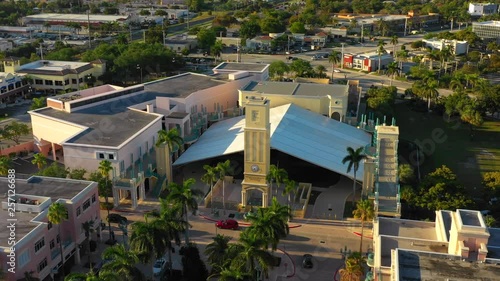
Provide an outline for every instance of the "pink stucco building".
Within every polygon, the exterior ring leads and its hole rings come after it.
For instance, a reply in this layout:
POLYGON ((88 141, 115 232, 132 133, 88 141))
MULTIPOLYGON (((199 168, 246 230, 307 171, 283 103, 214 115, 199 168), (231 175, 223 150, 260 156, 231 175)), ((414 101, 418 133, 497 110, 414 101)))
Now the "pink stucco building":
MULTIPOLYGON (((101 223, 97 183, 88 181, 52 178, 34 176, 27 179, 16 179, 14 197, 16 209, 15 215, 11 215, 8 204, 9 200, 7 196, 1 198, 2 209, 0 215, 0 267, 4 273, 7 281, 14 281, 24 277, 25 272, 32 272, 32 276, 41 280, 50 278, 51 274, 57 275, 62 264, 60 253, 59 243, 63 244, 65 266, 80 262, 80 245, 85 245, 86 239, 82 224, 89 221, 93 221, 96 232, 90 237, 97 236, 101 237, 100 223, 101 223), (48 222, 47 215, 49 206, 55 202, 63 203, 68 209, 68 219, 61 224, 61 237, 58 237, 58 225, 53 225, 48 222), (14 245, 10 244, 8 238, 12 236, 12 232, 7 227, 15 225, 14 245), (14 262, 9 264, 9 260, 14 262)), ((8 194, 8 178, 0 177, 0 194, 8 194)))

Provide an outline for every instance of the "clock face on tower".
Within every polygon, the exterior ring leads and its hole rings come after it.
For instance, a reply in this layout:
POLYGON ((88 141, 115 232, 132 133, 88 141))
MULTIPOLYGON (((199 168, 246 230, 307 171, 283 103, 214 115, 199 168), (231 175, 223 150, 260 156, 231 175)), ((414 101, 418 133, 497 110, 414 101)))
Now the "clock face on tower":
POLYGON ((258 172, 260 169, 258 165, 253 165, 252 164, 251 169, 253 172, 258 172))

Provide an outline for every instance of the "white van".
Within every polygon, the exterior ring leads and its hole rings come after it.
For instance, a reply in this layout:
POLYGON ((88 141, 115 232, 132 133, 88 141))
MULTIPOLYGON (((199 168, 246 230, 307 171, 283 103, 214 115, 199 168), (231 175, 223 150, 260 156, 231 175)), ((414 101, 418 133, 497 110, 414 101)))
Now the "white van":
POLYGON ((419 34, 419 31, 417 30, 412 30, 410 33, 413 35, 419 34))

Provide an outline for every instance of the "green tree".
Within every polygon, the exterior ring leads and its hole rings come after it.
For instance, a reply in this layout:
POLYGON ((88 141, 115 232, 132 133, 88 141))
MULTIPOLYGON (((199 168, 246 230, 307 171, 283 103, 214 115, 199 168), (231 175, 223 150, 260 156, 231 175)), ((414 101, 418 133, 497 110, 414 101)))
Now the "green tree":
POLYGON ((40 97, 42 98, 33 98, 32 101, 30 108, 30 110, 35 110, 41 108, 46 107, 46 98, 44 97, 40 97))
POLYGON ((195 12, 199 12, 202 8, 204 4, 204 0, 188 0, 184 3, 188 6, 189 10, 190 11, 195 12))
POLYGON ((218 174, 216 170, 216 167, 213 167, 209 165, 204 165, 203 168, 205 170, 205 174, 201 177, 201 181, 208 185, 209 185, 210 189, 211 199, 210 203, 212 210, 213 208, 213 186, 215 182, 216 182, 218 178, 218 174))
POLYGON ((488 198, 491 197, 500 197, 500 173, 499 171, 496 171, 492 172, 487 172, 482 175, 482 185, 486 193, 488 198))
POLYGON ((377 45, 378 63, 378 73, 380 73, 381 67, 381 55, 385 53, 385 49, 384 47, 386 44, 384 40, 379 40, 377 45))
POLYGON ((3 128, 0 132, 1 132, 2 138, 13 141, 17 144, 20 144, 20 139, 21 137, 30 133, 30 129, 28 125, 24 123, 21 123, 16 121, 12 121, 11 123, 3 127, 3 128))
POLYGON ((332 67, 331 78, 333 81, 333 77, 335 65, 339 64, 341 61, 341 57, 340 59, 341 53, 335 50, 332 50, 330 54, 328 56, 329 63, 330 63, 332 67))
POLYGON ((392 86, 393 81, 394 77, 398 72, 399 70, 397 62, 394 61, 394 62, 389 63, 387 67, 386 74, 386 75, 390 77, 390 86, 392 86))
POLYGON ((52 164, 47 167, 44 168, 37 173, 37 175, 48 177, 65 178, 67 177, 68 172, 64 167, 64 166, 57 163, 58 162, 53 162, 52 164))
POLYGON ((153 44, 158 43, 163 44, 164 34, 166 34, 166 32, 161 25, 158 25, 150 27, 145 31, 145 43, 148 44, 153 44))
POLYGON ((100 276, 104 272, 110 272, 118 274, 122 278, 128 281, 143 280, 144 278, 143 273, 135 266, 139 263, 139 259, 137 254, 135 251, 131 251, 125 248, 124 244, 118 244, 111 247, 105 249, 101 257, 109 261, 103 265, 99 274, 100 276))
MULTIPOLYGON (((195 212, 198 208, 197 198, 203 196, 203 192, 197 189, 191 189, 191 186, 195 183, 195 179, 191 178, 183 182, 182 185, 172 182, 168 184, 168 189, 170 192, 167 198, 167 200, 173 204, 177 204, 182 207, 182 213, 185 217, 185 222, 189 223, 188 215, 188 211, 195 212)), ((189 245, 189 226, 185 232, 185 243, 189 245)))
POLYGON ((410 184, 414 182, 415 178, 414 170, 410 164, 401 164, 400 166, 399 164, 398 171, 399 181, 404 184, 410 184))
POLYGON ((48 210, 47 216, 48 222, 54 225, 58 225, 58 236, 60 237, 59 248, 59 253, 61 261, 62 266, 61 267, 61 276, 64 281, 65 273, 64 266, 65 262, 63 249, 63 245, 64 241, 61 232, 61 225, 68 217, 68 212, 66 206, 62 203, 56 202, 51 204, 48 210))
POLYGON ((285 169, 277 167, 276 165, 272 164, 269 167, 269 171, 267 175, 266 176, 266 180, 270 185, 270 195, 273 196, 273 182, 275 182, 277 186, 276 193, 282 183, 288 178, 288 174, 285 169))
MULTIPOLYGON (((219 234, 217 234, 213 239, 213 241, 207 245, 204 252, 208 259, 209 265, 213 267, 215 272, 217 272, 217 266, 221 267, 228 262, 228 258, 229 242, 231 239, 231 237, 219 234)), ((230 258, 229 261, 230 263, 230 258)))
POLYGON ((310 77, 313 72, 313 69, 309 61, 307 61, 300 59, 298 59, 293 61, 290 65, 290 70, 296 73, 296 76, 301 77, 310 77))
POLYGON ((274 79, 281 81, 283 80, 283 77, 286 72, 289 72, 289 67, 286 63, 282 61, 276 60, 271 63, 269 67, 269 75, 274 79))
POLYGON ((199 281, 203 281, 207 280, 208 276, 208 271, 202 259, 201 259, 198 247, 195 244, 191 243, 186 247, 185 246, 182 259, 183 269, 183 277, 187 280, 199 281))
POLYGON ((218 178, 222 181, 223 192, 222 193, 223 209, 224 215, 226 211, 225 198, 225 177, 231 173, 232 171, 230 163, 230 160, 227 160, 223 162, 219 162, 216 166, 216 173, 218 174, 218 178))
POLYGON ((496 223, 496 219, 492 216, 490 215, 488 215, 484 217, 485 224, 489 227, 495 227, 496 223))
POLYGON ((384 18, 381 18, 375 22, 375 25, 380 33, 382 37, 385 37, 388 32, 390 28, 389 24, 388 23, 384 18))
POLYGON ((200 29, 200 30, 197 34, 197 41, 200 48, 208 50, 215 44, 216 40, 216 34, 214 30, 210 28, 203 28, 205 29, 200 29))
POLYGON ((151 221, 140 221, 134 222, 131 226, 132 229, 130 239, 130 249, 136 252, 139 260, 146 264, 151 262, 151 270, 152 270, 155 259, 162 257, 166 250, 168 249, 166 241, 167 238, 161 226, 161 219, 156 219, 151 221))
POLYGON ((37 166, 40 172, 47 163, 46 158, 43 154, 39 153, 36 154, 35 153, 31 162, 33 164, 37 165, 37 166))
POLYGON ((352 169, 353 171, 353 197, 352 202, 355 202, 356 178, 356 174, 358 169, 359 169, 359 165, 362 160, 366 159, 366 155, 362 154, 364 148, 363 147, 359 147, 359 148, 355 150, 351 147, 347 148, 348 155, 343 158, 342 163, 343 164, 348 163, 347 170, 345 171, 349 174, 352 169))
POLYGON ((298 187, 295 181, 287 178, 284 180, 285 186, 285 187, 282 194, 283 196, 287 196, 287 204, 291 212, 290 202, 291 202, 290 198, 291 194, 296 192, 298 187))
POLYGON ((417 82, 413 84, 412 88, 413 92, 417 94, 419 97, 427 99, 428 109, 428 111, 430 111, 431 103, 432 99, 436 99, 439 94, 438 89, 438 81, 433 78, 431 78, 426 81, 417 81, 417 82))
POLYGON ((181 148, 184 142, 182 138, 179 134, 179 131, 175 128, 168 131, 164 130, 158 131, 158 139, 156 143, 157 147, 163 146, 167 149, 166 154, 168 157, 167 177, 168 182, 173 182, 172 173, 172 154, 176 152, 177 150, 181 148))
POLYGON ((245 21, 241 23, 239 33, 241 38, 246 39, 255 37, 256 35, 260 33, 261 29, 259 24, 255 21, 253 20, 249 20, 251 21, 245 21))
POLYGON ((229 267, 224 267, 216 266, 218 269, 211 275, 207 278, 207 280, 211 280, 214 278, 219 278, 216 280, 221 281, 244 281, 249 280, 250 276, 250 274, 242 270, 229 267))
POLYGON ((393 46, 393 56, 396 57, 396 50, 395 52, 396 45, 400 42, 398 41, 398 37, 397 35, 393 35, 391 38, 390 42, 393 46))
POLYGON ((357 281, 361 280, 361 279, 364 274, 363 258, 362 258, 360 253, 355 252, 350 255, 352 256, 347 257, 345 261, 345 267, 339 270, 340 278, 341 281, 357 281))
POLYGON ((289 28, 290 30, 290 32, 295 33, 302 34, 306 33, 306 29, 303 23, 297 21, 297 22, 292 23, 289 28))
POLYGON ((86 170, 82 168, 83 169, 69 169, 68 167, 67 172, 68 170, 68 175, 70 179, 83 180, 85 180, 84 174, 85 175, 87 171, 86 170))
POLYGON ((363 247, 362 249, 364 226, 365 222, 373 220, 374 216, 374 207, 372 201, 368 200, 362 200, 357 202, 356 208, 353 212, 353 214, 354 218, 359 219, 361 222, 361 227, 360 248, 360 253, 363 253, 363 247))
POLYGON ((118 281, 122 280, 122 277, 118 274, 114 272, 104 271, 100 271, 98 275, 94 275, 96 274, 92 272, 86 273, 72 273, 67 276, 64 280, 65 281, 118 281))
POLYGON ((211 53, 214 57, 214 62, 217 62, 217 58, 220 58, 223 50, 223 45, 221 40, 217 40, 211 47, 210 49, 211 53))
POLYGON ((321 65, 317 65, 316 67, 316 71, 318 76, 318 78, 322 78, 327 75, 325 75, 326 70, 325 66, 321 65))
POLYGON ((88 261, 90 272, 93 272, 93 265, 91 261, 91 234, 95 232, 94 226, 94 222, 95 221, 91 220, 83 223, 82 224, 82 228, 84 232, 86 238, 87 246, 87 253, 88 261))
POLYGON ((8 175, 8 171, 10 168, 12 164, 12 160, 9 157, 5 156, 0 156, 0 176, 6 176, 8 175))
MULTIPOLYGON (((109 197, 112 191, 113 185, 111 181, 109 181, 109 172, 113 170, 112 163, 108 160, 103 160, 99 162, 99 165, 98 170, 104 180, 105 181, 98 182, 98 189, 100 185, 99 193, 103 196, 104 196, 106 207, 107 213, 107 217, 109 217, 109 211, 110 213, 109 204, 109 197)), ((110 235, 110 239, 109 237, 110 242, 114 242, 114 237, 113 233, 111 229, 111 224, 109 220, 108 221, 108 228, 110 235)))
POLYGON ((257 272, 257 265, 266 276, 269 270, 273 266, 274 260, 272 254, 265 249, 267 241, 258 237, 255 232, 245 231, 240 234, 239 240, 237 244, 231 244, 230 251, 237 253, 231 264, 233 268, 241 269, 242 271, 247 272, 252 276, 251 280, 256 280, 257 272))

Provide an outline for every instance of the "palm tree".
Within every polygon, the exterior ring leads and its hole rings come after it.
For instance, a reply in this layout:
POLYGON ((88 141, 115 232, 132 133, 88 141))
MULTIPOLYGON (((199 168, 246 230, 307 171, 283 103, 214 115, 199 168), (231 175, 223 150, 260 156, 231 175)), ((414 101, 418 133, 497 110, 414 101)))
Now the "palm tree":
POLYGON ((226 267, 228 268, 221 268, 215 273, 211 275, 206 279, 209 280, 218 277, 217 281, 241 281, 250 280, 250 274, 239 269, 234 269, 230 267, 226 267))
POLYGON ((166 173, 168 182, 173 182, 172 167, 171 163, 172 159, 171 155, 176 151, 182 146, 184 142, 177 129, 178 128, 173 128, 168 131, 164 130, 160 130, 158 133, 158 139, 156 143, 157 147, 164 145, 167 150, 166 154, 168 158, 168 165, 166 173))
POLYGON ((173 246, 171 241, 174 240, 176 245, 180 245, 181 240, 180 237, 180 233, 185 232, 189 226, 187 222, 182 219, 182 210, 181 206, 177 205, 172 205, 166 199, 159 198, 160 202, 160 211, 155 210, 144 215, 147 222, 149 217, 153 217, 159 219, 159 226, 164 234, 164 241, 168 249, 169 257, 169 265, 172 266, 172 254, 171 256, 173 246))
POLYGON ((396 53, 395 50, 396 46, 399 42, 398 41, 398 37, 397 35, 393 35, 391 38, 391 41, 390 42, 393 46, 393 56, 396 57, 396 53))
POLYGON ((428 103, 428 109, 429 113, 430 111, 431 100, 435 98, 439 95, 438 88, 438 82, 433 78, 429 78, 426 82, 422 83, 414 83, 417 84, 417 94, 418 94, 422 97, 427 99, 428 103))
POLYGON ((136 252, 139 260, 144 263, 148 263, 151 262, 151 271, 156 258, 160 258, 165 252, 168 249, 166 241, 167 238, 162 228, 160 219, 154 219, 156 220, 143 222, 139 221, 132 224, 132 234, 130 238, 130 249, 136 252))
POLYGON ((378 73, 380 73, 381 67, 381 57, 384 52, 385 54, 385 50, 384 47, 386 44, 384 40, 379 40, 377 45, 378 49, 377 48, 378 60, 378 73))
POLYGON ((318 77, 319 78, 323 78, 324 74, 326 70, 325 66, 321 65, 317 65, 319 66, 316 66, 316 70, 318 77))
POLYGON ((95 275, 92 271, 88 273, 72 273, 67 276, 64 280, 65 281, 120 281, 122 280, 122 276, 115 272, 105 271, 101 270, 98 275, 95 275))
POLYGON ((328 57, 329 62, 332 66, 332 68, 331 79, 333 80, 334 69, 335 65, 336 65, 341 62, 342 59, 343 61, 343 58, 340 58, 341 55, 342 54, 335 50, 332 50, 328 57))
POLYGON ((385 18, 380 18, 379 20, 375 22, 375 24, 382 37, 386 37, 385 36, 389 28, 388 22, 383 19, 385 18))
POLYGON ((12 164, 12 160, 9 157, 5 156, 0 156, 0 176, 4 176, 8 175, 8 172, 12 164))
POLYGON ((211 48, 212 55, 214 56, 214 60, 215 64, 217 62, 217 58, 220 57, 221 54, 223 49, 222 41, 221 40, 217 40, 213 46, 211 48))
POLYGON ((250 216, 248 218, 252 224, 247 231, 254 232, 257 237, 266 241, 266 247, 271 243, 272 250, 275 251, 281 238, 286 237, 289 233, 288 219, 291 219, 291 214, 288 206, 282 206, 277 200, 274 196, 270 208, 260 208, 256 215, 250 216))
POLYGON ((222 195, 223 207, 223 211, 224 215, 226 213, 225 198, 225 176, 229 174, 231 172, 230 161, 231 160, 227 160, 224 162, 220 162, 217 164, 215 170, 217 174, 218 172, 218 178, 223 181, 222 182, 223 190, 222 195))
POLYGON ((47 105, 45 96, 40 98, 33 98, 32 101, 30 108, 30 110, 34 110, 48 106, 47 105))
POLYGON ((359 164, 362 160, 366 158, 366 155, 362 154, 362 152, 364 148, 363 147, 359 147, 359 148, 355 150, 351 147, 347 148, 348 155, 343 158, 342 163, 343 164, 344 164, 349 161, 346 173, 350 173, 351 170, 353 170, 353 198, 352 202, 355 202, 355 198, 356 178, 356 173, 359 167, 359 164))
POLYGON ((290 201, 291 201, 290 198, 291 193, 295 193, 297 189, 297 186, 295 181, 287 178, 286 180, 285 178, 285 187, 282 194, 283 196, 287 196, 287 204, 291 212, 290 201))
MULTIPOLYGON (((181 185, 175 183, 171 183, 167 186, 170 192, 167 198, 168 202, 182 206, 182 213, 185 217, 185 222, 189 225, 188 215, 188 211, 196 211, 198 208, 197 197, 203 196, 203 192, 197 189, 191 189, 191 186, 195 183, 195 179, 191 178, 182 183, 181 185)), ((189 244, 189 227, 187 227, 185 233, 185 241, 186 245, 189 244)))
POLYGON ((398 73, 399 70, 397 62, 394 61, 394 62, 389 63, 387 67, 386 73, 390 78, 390 86, 392 86, 394 75, 398 73))
POLYGON ((110 272, 118 274, 122 278, 126 280, 140 280, 144 279, 142 273, 136 266, 139 262, 139 258, 136 252, 134 251, 127 250, 124 245, 120 244, 116 245, 105 249, 102 255, 102 258, 109 261, 103 265, 99 274, 100 276, 104 272, 110 272))
POLYGON ((91 234, 95 231, 93 225, 94 227, 94 222, 95 221, 92 220, 82 223, 82 227, 84 231, 87 242, 88 260, 88 261, 90 272, 93 272, 93 267, 91 261, 91 248, 90 244, 91 240, 91 234))
POLYGON ((279 187, 284 181, 288 176, 286 170, 282 168, 278 168, 276 165, 272 164, 273 165, 270 165, 268 174, 266 176, 266 181, 271 184, 270 185, 270 194, 273 195, 273 191, 272 187, 274 181, 277 185, 277 190, 279 187))
POLYGON ((44 169, 43 168, 47 163, 46 158, 43 154, 39 153, 38 153, 34 155, 32 160, 31 163, 37 165, 38 169, 40 170, 44 169))
POLYGON ((256 280, 257 274, 257 264, 266 277, 269 269, 269 268, 273 266, 274 260, 272 254, 265 249, 267 241, 257 236, 254 232, 249 231, 245 231, 240 234, 239 242, 236 244, 231 244, 230 251, 237 253, 231 264, 231 267, 241 269, 245 272, 247 272, 252 276, 251 280, 256 280))
POLYGON ((439 60, 439 54, 437 50, 433 50, 426 54, 427 59, 430 61, 429 68, 429 70, 433 71, 433 61, 438 60, 439 60))
POLYGON ((217 172, 216 167, 213 167, 209 165, 204 165, 203 168, 206 172, 201 178, 201 181, 210 186, 210 191, 211 197, 210 204, 213 211, 213 186, 213 185, 217 180, 217 172))
POLYGON ((213 238, 213 241, 206 246, 205 250, 205 254, 207 257, 208 261, 211 266, 218 265, 222 267, 228 261, 227 256, 228 251, 229 247, 229 242, 231 239, 231 237, 218 234, 213 238))
POLYGON ((344 268, 339 270, 340 275, 341 277, 340 281, 357 281, 361 280, 362 276, 364 275, 363 258, 360 254, 360 253, 355 252, 345 260, 345 266, 344 268))
POLYGON ((48 214, 47 215, 49 223, 53 224, 54 225, 58 225, 58 235, 60 239, 59 243, 59 247, 61 260, 61 269, 62 279, 64 279, 65 273, 64 266, 65 262, 64 260, 63 243, 63 239, 61 235, 61 228, 60 224, 68 218, 68 212, 66 206, 62 203, 58 202, 51 204, 48 210, 48 214))
POLYGON ((364 226, 365 222, 373 220, 374 214, 374 207, 372 201, 368 200, 362 200, 357 202, 357 204, 356 208, 353 212, 353 214, 354 218, 359 219, 361 222, 361 234, 360 247, 360 251, 358 252, 362 253, 363 236, 364 226))
MULTIPOLYGON (((101 191, 108 191, 114 187, 109 188, 109 172, 114 169, 113 168, 111 162, 107 160, 101 160, 99 164, 98 170, 101 174, 105 180, 104 181, 104 188, 101 189, 101 191)), ((110 209, 109 208, 109 194, 102 194, 103 197, 104 195, 107 213, 107 217, 109 218, 110 209)), ((109 236, 110 234, 109 240, 110 242, 114 242, 114 237, 113 233, 111 229, 111 224, 108 218, 108 224, 109 236)))

